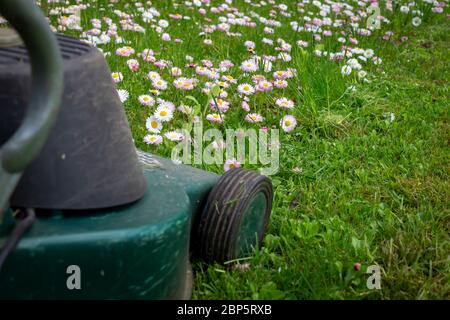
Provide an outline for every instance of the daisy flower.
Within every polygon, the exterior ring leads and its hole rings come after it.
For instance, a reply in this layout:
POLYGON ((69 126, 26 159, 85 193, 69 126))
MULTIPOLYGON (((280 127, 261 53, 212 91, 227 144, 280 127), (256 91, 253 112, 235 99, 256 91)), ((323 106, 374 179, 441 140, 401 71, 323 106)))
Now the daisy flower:
POLYGON ((293 130, 296 127, 297 123, 296 118, 290 115, 287 115, 283 117, 280 123, 280 124, 282 128, 285 132, 289 132, 293 130))
POLYGON ((228 70, 235 65, 229 60, 224 60, 219 63, 219 68, 220 68, 222 72, 224 72, 228 70))
POLYGON ((177 89, 188 90, 192 90, 195 86, 197 82, 197 80, 193 78, 189 79, 183 78, 177 78, 174 83, 177 88, 177 89))
POLYGON ((307 48, 309 44, 307 41, 299 40, 298 39, 297 44, 298 46, 302 47, 307 48))
POLYGON ((197 66, 195 70, 195 72, 199 75, 207 75, 209 71, 209 69, 205 67, 201 66, 197 66))
POLYGON ((170 72, 173 77, 178 76, 180 76, 182 74, 182 70, 180 68, 176 67, 172 67, 170 71, 170 72))
POLYGON ((250 73, 254 72, 258 70, 258 66, 257 65, 254 61, 255 60, 247 60, 241 63, 241 69, 243 72, 250 73))
POLYGON ((114 72, 110 75, 112 75, 112 80, 113 78, 114 83, 118 83, 122 81, 123 80, 123 76, 121 72, 114 72))
POLYGON ((155 62, 156 60, 155 56, 154 58, 154 54, 153 50, 149 49, 144 49, 140 55, 143 60, 147 62, 155 62))
POLYGON ((185 114, 191 114, 193 110, 192 107, 191 107, 187 105, 182 104, 180 105, 179 105, 177 109, 181 112, 185 114))
POLYGON ((232 84, 236 84, 237 82, 237 80, 233 77, 230 75, 224 75, 223 77, 222 75, 222 80, 226 81, 232 84))
POLYGON ((227 89, 229 87, 229 83, 228 83, 224 81, 217 81, 216 84, 222 88, 227 89))
POLYGON ((367 73, 367 72, 363 70, 359 70, 361 71, 358 71, 357 76, 358 74, 358 78, 362 79, 366 77, 367 73))
POLYGON ((359 63, 357 59, 353 58, 352 58, 347 61, 348 66, 352 67, 351 68, 351 69, 356 70, 360 70, 362 67, 360 63, 359 63))
POLYGON ((416 16, 416 18, 415 16, 412 20, 412 23, 414 27, 418 27, 421 23, 422 22, 421 18, 416 16))
POLYGON ((168 21, 166 20, 161 19, 161 20, 158 21, 158 25, 163 28, 167 28, 169 25, 168 21))
POLYGON ((217 72, 213 70, 208 70, 206 74, 206 75, 209 79, 216 80, 220 78, 220 74, 217 72))
POLYGON ((271 82, 264 80, 262 81, 260 81, 257 86, 257 90, 263 92, 272 90, 273 85, 272 84, 271 82))
POLYGON ((241 106, 241 107, 244 111, 248 112, 250 111, 250 107, 247 101, 242 101, 241 106))
POLYGON ((262 75, 253 75, 252 78, 252 82, 256 84, 257 84, 262 81, 264 81, 267 79, 262 75))
POLYGON ((294 107, 294 102, 291 100, 284 97, 280 98, 277 98, 275 102, 278 107, 290 109, 294 107))
POLYGON ((276 88, 283 89, 287 87, 288 86, 288 82, 286 80, 278 79, 279 80, 275 80, 273 84, 276 88))
POLYGON ((212 113, 214 114, 209 114, 206 116, 206 120, 213 122, 215 122, 222 123, 223 121, 224 116, 216 113, 212 113))
POLYGON ((132 72, 137 72, 139 69, 139 62, 135 59, 129 59, 127 62, 127 64, 129 68, 132 72))
POLYGON ((116 51, 116 55, 120 56, 127 57, 135 53, 135 50, 132 48, 128 46, 123 47, 119 48, 116 51))
POLYGON ((176 108, 174 104, 172 102, 157 98, 158 107, 165 107, 169 109, 170 111, 174 112, 176 108))
POLYGON ((274 79, 281 80, 283 80, 287 78, 287 72, 280 70, 279 71, 275 71, 273 74, 274 79))
POLYGON ((167 89, 167 82, 162 79, 157 79, 159 80, 152 81, 152 85, 158 90, 163 90, 167 89))
POLYGON ((405 13, 405 14, 409 12, 409 7, 404 5, 400 7, 400 11, 403 13, 405 13))
POLYGON ((149 95, 140 95, 138 98, 139 102, 143 105, 148 106, 153 106, 155 104, 155 100, 149 95))
POLYGON ((260 115, 256 113, 249 113, 251 114, 247 114, 245 118, 245 121, 252 123, 256 123, 261 122, 263 121, 263 117, 260 115))
POLYGON ((143 139, 145 144, 157 145, 161 144, 163 140, 162 136, 158 135, 145 135, 143 139))
POLYGON ((119 89, 117 90, 119 97, 120 101, 123 103, 128 99, 129 95, 128 91, 123 89, 119 89))
POLYGON ((149 72, 147 77, 148 77, 149 80, 153 82, 154 81, 161 79, 161 76, 156 72, 153 71, 149 72))
POLYGON ((169 107, 164 105, 160 105, 156 110, 154 115, 157 120, 161 122, 165 122, 170 121, 173 117, 173 112, 169 107))
POLYGON ((364 57, 369 59, 369 58, 373 57, 374 53, 375 52, 371 49, 366 49, 363 54, 364 54, 364 57))
POLYGON ((180 89, 182 89, 184 85, 185 81, 185 78, 179 78, 175 80, 174 79, 173 83, 175 87, 175 88, 180 89))
POLYGON ((256 45, 255 44, 253 41, 245 41, 244 44, 246 48, 249 48, 254 49, 256 45))
POLYGON ((378 65, 382 63, 382 59, 378 57, 373 57, 372 60, 375 65, 378 65))
POLYGON ((176 131, 168 131, 164 136, 171 141, 182 141, 184 138, 183 134, 180 133, 176 131))
POLYGON ((210 105, 213 110, 216 110, 216 104, 217 102, 217 107, 219 108, 220 112, 224 113, 227 112, 230 106, 230 103, 224 100, 219 98, 220 99, 216 99, 216 103, 215 104, 214 99, 211 99, 210 101, 210 105))
POLYGON ((284 52, 282 52, 278 54, 277 58, 280 60, 281 60, 285 62, 290 62, 292 59, 291 55, 288 54, 284 52))
POLYGON ((255 91, 254 87, 252 85, 245 83, 240 85, 239 84, 238 89, 237 89, 240 94, 249 95, 253 94, 255 91))
POLYGON ((345 65, 343 66, 342 66, 341 70, 341 74, 345 76, 350 75, 352 71, 352 69, 349 65, 345 65))
POLYGON ((237 159, 231 158, 233 159, 227 159, 224 164, 224 170, 225 172, 230 170, 231 169, 237 168, 241 167, 241 163, 236 160, 237 159))
POLYGON ((146 123, 146 127, 148 130, 149 131, 153 133, 158 133, 161 131, 162 127, 162 123, 154 116, 151 116, 147 118, 146 123))
POLYGON ((161 40, 164 41, 171 41, 171 36, 167 33, 163 33, 161 37, 161 40))

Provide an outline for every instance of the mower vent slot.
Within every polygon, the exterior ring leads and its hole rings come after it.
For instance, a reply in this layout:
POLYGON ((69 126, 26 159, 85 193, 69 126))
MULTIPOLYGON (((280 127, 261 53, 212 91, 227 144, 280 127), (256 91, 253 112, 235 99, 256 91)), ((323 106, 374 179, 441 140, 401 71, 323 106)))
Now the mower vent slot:
POLYGON ((26 50, 21 51, 19 48, 1 48, 0 51, 0 57, 3 61, 5 58, 8 63, 15 62, 29 62, 28 54, 27 54, 26 50))
MULTIPOLYGON (((69 60, 83 55, 88 52, 92 49, 88 44, 81 42, 77 39, 61 35, 57 35, 57 39, 61 52, 61 54, 64 60, 69 60)), ((0 48, 0 64, 21 63, 29 63, 29 59, 27 49, 23 46, 17 46, 19 47, 0 48)))

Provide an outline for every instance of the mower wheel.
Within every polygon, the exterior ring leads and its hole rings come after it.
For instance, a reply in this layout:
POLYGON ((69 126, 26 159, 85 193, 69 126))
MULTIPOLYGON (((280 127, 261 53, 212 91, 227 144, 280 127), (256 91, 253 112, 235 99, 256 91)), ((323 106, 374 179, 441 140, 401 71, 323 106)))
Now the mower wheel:
POLYGON ((269 178, 254 171, 237 168, 227 171, 212 189, 207 198, 202 214, 199 218, 194 241, 194 253, 204 260, 222 262, 239 258, 249 254, 253 248, 261 246, 268 224, 272 206, 273 194, 272 184, 269 178))

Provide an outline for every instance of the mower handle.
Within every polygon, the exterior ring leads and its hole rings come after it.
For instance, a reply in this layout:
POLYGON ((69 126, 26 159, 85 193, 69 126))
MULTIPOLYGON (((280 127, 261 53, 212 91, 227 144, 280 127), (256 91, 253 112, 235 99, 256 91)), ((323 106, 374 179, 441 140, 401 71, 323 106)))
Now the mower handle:
POLYGON ((63 84, 62 59, 56 39, 49 27, 49 24, 40 9, 30 0, 0 0, 0 13, 15 29, 22 39, 28 51, 32 69, 32 87, 25 117, 17 131, 13 135, 0 149, 0 217, 8 199, 15 187, 20 177, 20 173, 38 156, 56 119, 62 94, 63 84))
POLYGON ((30 0, 1 0, 0 5, 0 12, 18 32, 23 40, 28 50, 32 68, 32 89, 29 103, 23 123, 8 142, 4 144, 0 151, 2 164, 5 170, 10 173, 17 173, 22 171, 35 159, 42 147, 55 120, 59 106, 63 86, 62 63, 58 45, 54 36, 49 27, 48 23, 38 7, 30 0))

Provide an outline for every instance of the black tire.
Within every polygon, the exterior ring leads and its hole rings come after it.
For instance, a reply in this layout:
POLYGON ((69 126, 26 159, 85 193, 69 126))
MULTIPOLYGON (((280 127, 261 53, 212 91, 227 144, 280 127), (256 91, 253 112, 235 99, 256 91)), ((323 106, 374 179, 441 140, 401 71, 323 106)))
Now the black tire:
POLYGON ((227 171, 219 180, 218 183, 214 186, 209 194, 198 222, 194 239, 194 254, 209 262, 215 261, 222 262, 239 258, 237 251, 237 242, 242 223, 249 207, 253 200, 263 198, 264 206, 257 210, 257 219, 259 220, 260 230, 255 230, 255 239, 257 246, 261 245, 264 236, 267 229, 272 206, 273 194, 272 182, 269 178, 254 171, 238 168, 227 171))

